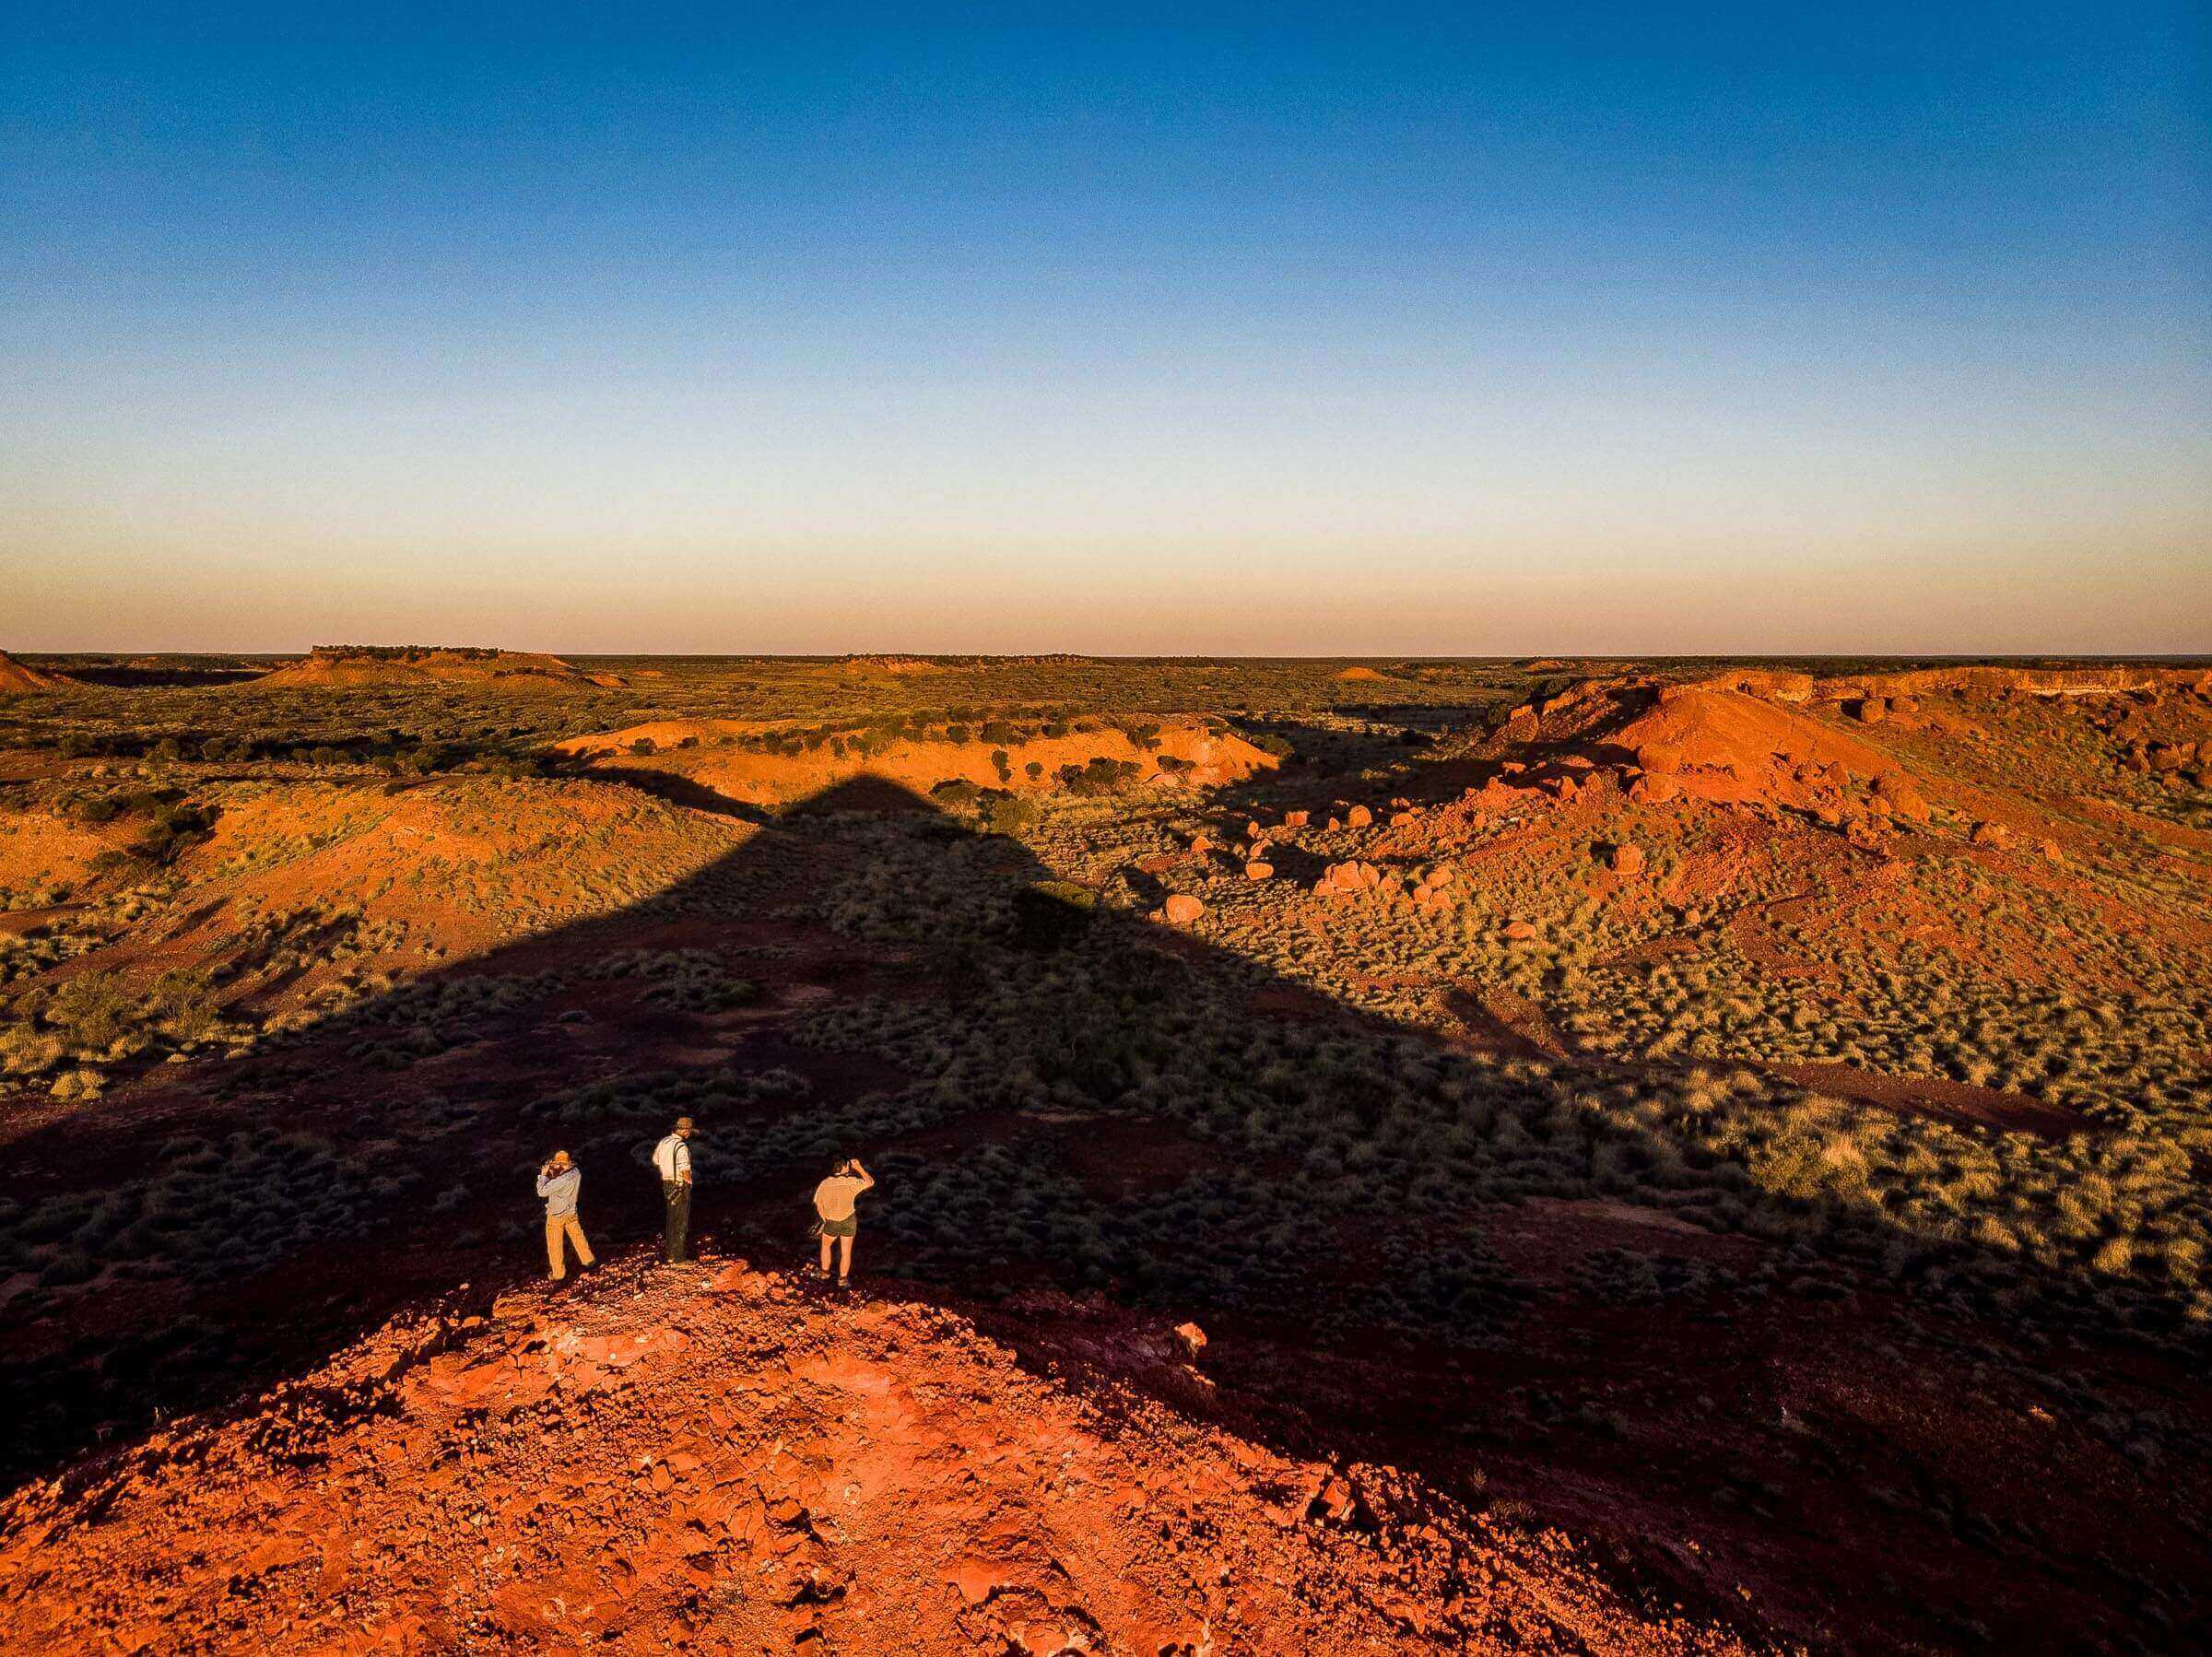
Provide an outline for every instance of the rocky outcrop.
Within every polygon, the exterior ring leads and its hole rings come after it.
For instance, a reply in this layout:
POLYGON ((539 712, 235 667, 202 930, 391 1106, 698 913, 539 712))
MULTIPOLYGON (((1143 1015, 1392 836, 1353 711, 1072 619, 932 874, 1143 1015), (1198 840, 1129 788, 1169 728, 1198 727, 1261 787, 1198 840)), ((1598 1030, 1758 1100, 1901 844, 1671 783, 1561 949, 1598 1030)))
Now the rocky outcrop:
POLYGON ((1457 908, 1454 887, 1457 880, 1456 871, 1449 864, 1437 864, 1420 876, 1414 888, 1412 901, 1418 909, 1437 912, 1442 912, 1457 908))
POLYGON ((619 1264, 559 1294, 524 1289, 483 1310, 411 1314, 371 1333, 318 1370, 216 1422, 179 1422, 69 1479, 33 1483, 0 1506, 0 1647, 11 1651, 743 1651, 956 1653, 1311 1651, 1400 1649, 1405 1606, 1449 1650, 1559 1650, 1562 1623, 1579 1652, 1734 1648, 1727 1636, 1673 1615, 1638 1612, 1557 1532, 1539 1537, 1469 1511, 1387 1467, 1302 1460, 1178 1414, 1141 1390, 1202 1396, 1206 1337, 1195 1323, 1100 1324, 1088 1347, 1136 1381, 1104 1423, 1095 1405, 1030 1369, 961 1318, 918 1303, 815 1301, 780 1276, 729 1262, 688 1275, 619 1264))
POLYGON ((1383 883, 1381 870, 1371 863, 1354 860, 1327 864, 1315 888, 1322 895, 1350 896, 1377 889, 1383 883))
POLYGON ((65 677, 25 664, 0 651, 0 694, 27 693, 61 688, 71 682, 65 677))

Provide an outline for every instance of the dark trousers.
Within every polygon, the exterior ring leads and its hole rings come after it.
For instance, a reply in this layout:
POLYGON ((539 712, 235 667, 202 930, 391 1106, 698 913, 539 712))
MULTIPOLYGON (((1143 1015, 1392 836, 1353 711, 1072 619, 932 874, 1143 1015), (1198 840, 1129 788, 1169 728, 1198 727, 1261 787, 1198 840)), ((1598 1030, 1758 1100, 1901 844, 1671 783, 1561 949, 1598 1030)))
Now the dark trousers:
POLYGON ((671 1263, 686 1261, 692 1189, 689 1184, 663 1181, 663 1188, 665 1205, 665 1258, 671 1263))

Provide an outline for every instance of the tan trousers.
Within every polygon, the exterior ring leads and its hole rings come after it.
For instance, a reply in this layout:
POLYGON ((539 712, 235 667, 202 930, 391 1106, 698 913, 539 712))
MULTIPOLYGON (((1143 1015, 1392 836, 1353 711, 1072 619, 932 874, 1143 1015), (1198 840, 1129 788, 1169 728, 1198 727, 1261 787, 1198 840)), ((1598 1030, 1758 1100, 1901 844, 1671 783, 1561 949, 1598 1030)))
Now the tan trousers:
POLYGON ((574 1248, 580 1265, 588 1267, 594 1263, 594 1257, 576 1215, 572 1214, 557 1217, 548 1216, 546 1221, 546 1245, 551 1279, 557 1282, 565 1279, 564 1240, 574 1248))

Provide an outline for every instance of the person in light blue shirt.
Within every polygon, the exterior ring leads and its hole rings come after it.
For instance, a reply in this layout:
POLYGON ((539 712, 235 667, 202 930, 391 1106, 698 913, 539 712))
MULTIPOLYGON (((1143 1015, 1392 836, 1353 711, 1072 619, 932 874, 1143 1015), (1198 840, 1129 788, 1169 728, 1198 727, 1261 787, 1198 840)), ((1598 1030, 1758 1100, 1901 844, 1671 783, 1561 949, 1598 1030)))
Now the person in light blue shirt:
POLYGON ((546 1243, 551 1281, 559 1283, 566 1279, 565 1248, 572 1243, 581 1271, 594 1267, 594 1259, 578 1218, 577 1206, 582 1175, 566 1150, 558 1150, 537 1173, 536 1193, 545 1201, 546 1243))

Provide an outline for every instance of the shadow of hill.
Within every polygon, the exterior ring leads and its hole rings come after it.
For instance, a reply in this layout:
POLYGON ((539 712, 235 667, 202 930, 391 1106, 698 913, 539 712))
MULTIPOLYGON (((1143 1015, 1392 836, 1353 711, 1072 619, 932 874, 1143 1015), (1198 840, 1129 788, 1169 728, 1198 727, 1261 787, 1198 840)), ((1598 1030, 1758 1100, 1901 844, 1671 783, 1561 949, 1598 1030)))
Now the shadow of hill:
POLYGON ((240 684, 261 678, 267 669, 245 667, 135 666, 107 664, 65 667, 60 670, 68 678, 78 683, 121 688, 185 687, 240 684))
POLYGON ((596 769, 586 766, 575 766, 572 774, 627 786, 673 805, 705 811, 743 821, 759 823, 769 820, 772 814, 751 803, 735 800, 689 777, 663 770, 636 767, 596 769))
MULTIPOLYGON (((1498 1216, 1526 1202, 1636 1201, 1742 1252, 1688 1250, 1655 1285, 1714 1331, 1711 1353, 1679 1360, 1716 1390, 1743 1352, 1716 1331, 1780 1299, 1814 1320, 1852 1299, 1851 1269, 2092 1305, 2096 1284, 2033 1275, 1991 1249, 1915 1233, 1817 1176, 1762 1183, 1758 1158, 1783 1131, 1778 1095, 1751 1081, 1690 1102, 1618 1073, 1451 1046, 1189 934, 1168 932, 1062 880, 1018 840, 981 833, 897 785, 862 777, 759 825, 724 859, 640 905, 512 943, 337 1014, 274 1050, 165 1081, 124 1118, 102 1107, 17 1140, 16 1242, 68 1226, 69 1270, 0 1308, 9 1477, 42 1473, 179 1413, 253 1398, 405 1308, 458 1293, 476 1307, 542 1272, 531 1171, 558 1145, 586 1169, 582 1214, 596 1247, 612 1253, 658 1236, 659 1193, 643 1155, 678 1112, 701 1122, 697 1228, 704 1242, 788 1266, 805 1255, 806 1194, 836 1154, 862 1153, 881 1182, 863 1208, 862 1271, 961 1302, 1167 1313, 1312 1355, 1316 1375, 1362 1357, 1430 1390, 1408 1457, 1526 1334, 1533 1292, 1492 1237, 1498 1216)), ((1330 1408, 1382 1434, 1402 1397, 1335 1383, 1330 1408)), ((1429 1443, 1448 1475, 1466 1441, 1429 1443)))

